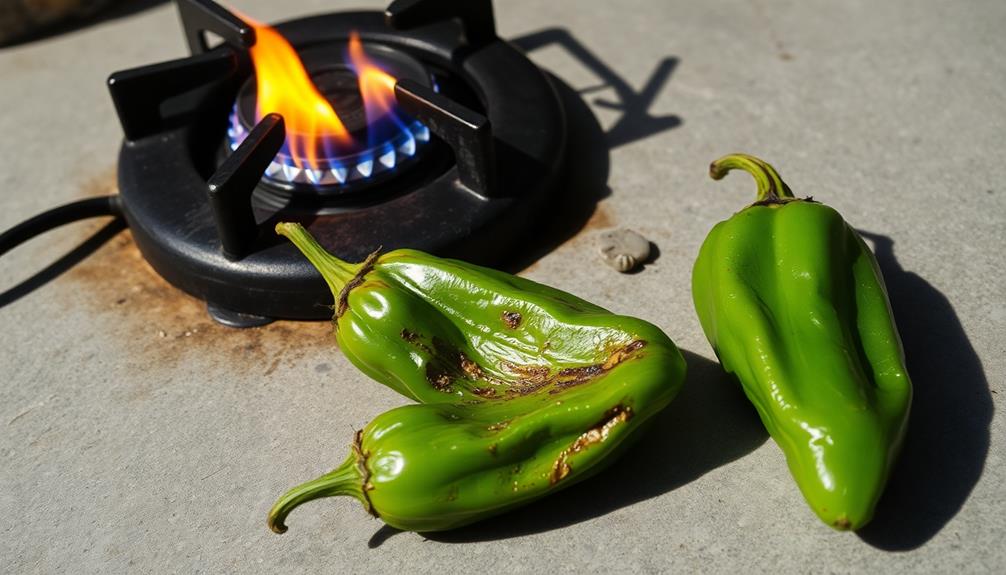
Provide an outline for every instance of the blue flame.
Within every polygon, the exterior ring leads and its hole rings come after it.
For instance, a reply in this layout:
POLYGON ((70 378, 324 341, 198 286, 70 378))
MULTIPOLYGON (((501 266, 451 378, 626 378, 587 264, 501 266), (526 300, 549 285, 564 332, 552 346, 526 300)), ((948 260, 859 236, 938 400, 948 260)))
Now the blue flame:
MULTIPOLYGON (((430 130, 418 120, 403 120, 398 114, 390 113, 382 117, 381 127, 367 130, 368 145, 361 150, 339 151, 328 138, 320 141, 318 165, 311 169, 300 169, 291 156, 288 144, 284 142, 282 147, 263 174, 264 179, 282 184, 303 184, 317 187, 344 186, 375 178, 381 174, 392 171, 416 156, 421 146, 430 140, 430 130)), ((227 135, 229 148, 234 151, 247 136, 249 131, 239 121, 237 104, 231 112, 227 135)))

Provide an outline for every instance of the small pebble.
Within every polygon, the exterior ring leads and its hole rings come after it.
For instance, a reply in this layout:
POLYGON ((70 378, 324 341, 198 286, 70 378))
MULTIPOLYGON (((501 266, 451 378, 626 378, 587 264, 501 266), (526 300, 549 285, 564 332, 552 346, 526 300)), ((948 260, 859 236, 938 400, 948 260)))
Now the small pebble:
POLYGON ((623 273, 631 271, 640 264, 646 262, 650 256, 650 242, 640 234, 630 229, 621 228, 601 233, 599 237, 599 247, 601 256, 608 265, 623 273))

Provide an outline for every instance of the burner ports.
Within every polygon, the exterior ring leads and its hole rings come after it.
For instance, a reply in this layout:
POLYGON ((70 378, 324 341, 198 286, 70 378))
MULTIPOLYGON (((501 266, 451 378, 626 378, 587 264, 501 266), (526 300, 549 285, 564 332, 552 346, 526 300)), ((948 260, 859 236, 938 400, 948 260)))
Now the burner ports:
POLYGON ((396 82, 405 79, 429 88, 435 86, 432 76, 420 62, 406 53, 381 44, 362 42, 354 32, 347 39, 309 47, 296 52, 277 32, 265 26, 256 24, 258 43, 251 52, 256 71, 241 87, 230 114, 227 133, 228 153, 236 150, 257 122, 269 113, 280 113, 287 122, 286 143, 263 173, 263 182, 269 189, 262 192, 276 203, 295 195, 335 197, 385 181, 406 169, 422 155, 430 137, 430 130, 397 107, 394 90, 396 82))

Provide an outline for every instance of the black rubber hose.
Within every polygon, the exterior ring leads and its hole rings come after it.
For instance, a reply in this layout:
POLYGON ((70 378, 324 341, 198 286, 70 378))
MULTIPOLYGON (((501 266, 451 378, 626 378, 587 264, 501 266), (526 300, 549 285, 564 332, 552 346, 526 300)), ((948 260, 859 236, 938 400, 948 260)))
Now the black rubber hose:
POLYGON ((41 234, 60 226, 80 220, 94 217, 109 216, 121 217, 121 208, 118 194, 85 199, 57 207, 37 215, 23 222, 0 234, 0 256, 21 244, 41 234))

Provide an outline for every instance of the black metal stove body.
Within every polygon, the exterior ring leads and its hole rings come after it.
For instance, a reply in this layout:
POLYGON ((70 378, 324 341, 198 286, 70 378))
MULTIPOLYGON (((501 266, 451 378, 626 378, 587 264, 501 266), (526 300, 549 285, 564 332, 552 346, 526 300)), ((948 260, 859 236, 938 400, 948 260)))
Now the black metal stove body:
POLYGON ((274 318, 319 319, 331 317, 327 286, 310 264, 272 231, 277 221, 300 221, 331 251, 347 261, 359 261, 375 250, 407 247, 481 263, 497 262, 532 226, 556 187, 565 149, 565 117, 556 92, 544 73, 514 47, 496 37, 490 0, 397 0, 384 12, 346 12, 299 19, 274 26, 299 52, 346 42, 354 30, 371 49, 397 52, 426 66, 431 83, 401 78, 394 89, 398 105, 433 134, 421 156, 374 181, 346 187, 277 186, 264 177, 285 141, 283 118, 271 113, 253 127, 233 152, 227 142, 229 122, 239 91, 253 73, 248 50, 255 42, 253 28, 209 0, 177 0, 192 57, 112 74, 108 82, 126 137, 119 157, 119 185, 123 210, 139 249, 155 270, 174 285, 207 302, 212 316, 229 325, 254 325, 274 318), (223 39, 223 44, 209 50, 205 35, 208 30, 223 39))

